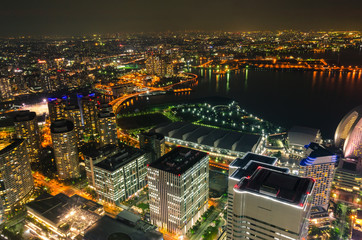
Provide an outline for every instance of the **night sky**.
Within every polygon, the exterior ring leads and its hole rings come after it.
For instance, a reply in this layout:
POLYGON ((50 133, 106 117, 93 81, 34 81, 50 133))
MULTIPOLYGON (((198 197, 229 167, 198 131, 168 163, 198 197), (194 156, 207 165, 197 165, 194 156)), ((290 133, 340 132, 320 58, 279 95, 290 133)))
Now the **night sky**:
POLYGON ((84 0, 15 0, 11 1, 2 1, 0 9, 0 36, 51 34, 67 35, 95 33, 169 31, 198 30, 215 31, 281 30, 285 29, 308 30, 362 30, 362 0, 268 0, 151 0, 104 0, 100 1, 84 0))

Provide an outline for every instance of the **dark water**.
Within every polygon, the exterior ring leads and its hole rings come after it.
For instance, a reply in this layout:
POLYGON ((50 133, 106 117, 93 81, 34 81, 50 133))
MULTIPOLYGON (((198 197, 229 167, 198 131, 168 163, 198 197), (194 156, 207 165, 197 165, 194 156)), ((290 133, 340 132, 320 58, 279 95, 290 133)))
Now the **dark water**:
POLYGON ((302 125, 321 129, 323 136, 329 138, 333 137, 334 132, 340 120, 348 111, 357 106, 362 104, 362 72, 349 73, 308 71, 304 72, 296 71, 264 71, 243 69, 226 75, 216 75, 208 70, 199 70, 195 73, 200 76, 199 83, 195 88, 195 94, 201 96, 209 96, 213 95, 224 96, 237 100, 241 107, 252 113, 269 121, 286 127, 290 127, 294 125, 302 125))
POLYGON ((145 96, 134 101, 133 108, 140 108, 154 104, 173 102, 187 102, 196 99, 218 96, 225 97, 236 100, 242 108, 257 116, 281 126, 288 128, 294 125, 301 125, 321 129, 323 137, 328 138, 332 138, 335 130, 342 117, 353 108, 362 104, 362 72, 351 73, 307 71, 279 71, 267 70, 263 71, 259 70, 243 69, 223 75, 218 75, 207 69, 201 70, 193 69, 191 71, 199 76, 198 84, 194 86, 194 91, 188 94, 181 94, 175 95, 173 94, 150 97, 148 100, 145 96))

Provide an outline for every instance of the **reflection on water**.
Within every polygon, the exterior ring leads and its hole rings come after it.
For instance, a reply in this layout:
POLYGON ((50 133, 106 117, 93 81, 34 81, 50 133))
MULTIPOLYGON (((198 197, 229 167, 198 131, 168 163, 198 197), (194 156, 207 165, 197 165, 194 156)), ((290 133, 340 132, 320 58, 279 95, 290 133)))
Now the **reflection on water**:
POLYGON ((150 104, 157 104, 171 102, 186 102, 192 99, 218 96, 231 98, 239 102, 240 106, 248 111, 277 124, 287 127, 294 125, 302 125, 321 129, 324 137, 332 138, 336 127, 343 116, 353 108, 362 104, 362 80, 361 72, 356 73, 328 72, 308 71, 304 72, 298 71, 265 71, 245 69, 221 75, 213 73, 211 69, 205 70, 191 69, 190 71, 198 75, 198 83, 194 87, 194 91, 190 92, 180 93, 176 95, 170 94, 152 97, 147 101, 143 98, 139 99, 132 108, 141 108, 150 104))

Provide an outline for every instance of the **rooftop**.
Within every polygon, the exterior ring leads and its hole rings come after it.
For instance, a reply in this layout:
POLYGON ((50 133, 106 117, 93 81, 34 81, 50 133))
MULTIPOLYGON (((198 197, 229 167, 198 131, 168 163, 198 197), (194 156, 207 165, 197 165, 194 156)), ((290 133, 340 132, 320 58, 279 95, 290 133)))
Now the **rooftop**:
POLYGON ((163 235, 155 230, 145 231, 140 230, 136 227, 127 225, 127 224, 116 219, 114 219, 108 216, 104 216, 99 220, 92 226, 86 231, 83 239, 88 240, 114 240, 118 239, 127 240, 163 240, 163 235))
POLYGON ((319 129, 315 129, 306 127, 298 126, 294 126, 288 131, 288 135, 289 141, 291 144, 296 144, 301 145, 303 146, 312 142, 316 141, 316 137, 317 137, 320 131, 319 129))
POLYGON ((144 152, 136 148, 131 147, 123 145, 120 149, 120 151, 106 159, 94 165, 96 167, 112 172, 120 168, 126 164, 144 155, 144 152))
POLYGON ((154 168, 174 174, 179 175, 185 172, 195 164, 208 155, 206 153, 191 149, 182 147, 177 147, 154 162, 149 165, 150 167, 154 168))
POLYGON ((14 113, 14 122, 18 122, 29 121, 34 120, 36 118, 36 114, 35 112, 25 111, 18 111, 14 113))
POLYGON ((85 156, 89 157, 94 158, 101 156, 105 156, 116 152, 118 150, 118 146, 113 144, 108 144, 101 147, 94 146, 96 145, 92 143, 89 143, 82 147, 82 152, 85 156))
POLYGON ((315 164, 320 164, 329 163, 333 162, 334 164, 337 160, 337 156, 333 153, 325 148, 319 144, 312 142, 311 143, 305 146, 309 155, 307 158, 303 159, 300 163, 301 166, 307 166, 315 164), (327 159, 324 157, 330 157, 329 159, 327 158, 327 159))
POLYGON ((270 169, 281 172, 288 173, 289 173, 290 170, 288 168, 284 168, 276 166, 271 165, 271 164, 259 162, 258 161, 250 160, 244 167, 237 170, 229 177, 235 179, 240 180, 244 177, 248 177, 252 176, 257 169, 261 168, 261 167, 270 169))
POLYGON ((22 139, 10 139, 12 140, 1 139, 0 142, 0 156, 4 154, 9 152, 20 145, 24 140, 22 139))
POLYGON ((163 135, 168 137, 181 140, 211 147, 219 148, 239 152, 245 152, 252 151, 254 147, 258 144, 260 139, 260 135, 247 134, 226 130, 196 125, 190 123, 182 122, 172 122, 174 123, 162 124, 155 127, 152 131, 163 135))
POLYGON ((306 198, 312 191, 314 184, 314 180, 307 178, 303 178, 262 167, 258 167, 258 168, 252 176, 245 178, 238 183, 234 188, 241 190, 255 193, 266 196, 271 197, 280 201, 295 205, 303 206, 306 198))
POLYGON ((163 140, 164 138, 164 136, 162 134, 154 132, 142 132, 139 134, 147 137, 151 137, 154 138, 158 140, 163 140))
POLYGON ((236 158, 229 166, 229 167, 242 168, 252 160, 262 163, 273 165, 277 162, 278 159, 274 157, 272 157, 256 154, 249 152, 248 152, 241 158, 236 158))
POLYGON ((61 120, 56 120, 52 123, 51 124, 50 129, 51 127, 51 133, 63 133, 72 131, 74 129, 74 125, 72 121, 64 119, 59 119, 61 120))

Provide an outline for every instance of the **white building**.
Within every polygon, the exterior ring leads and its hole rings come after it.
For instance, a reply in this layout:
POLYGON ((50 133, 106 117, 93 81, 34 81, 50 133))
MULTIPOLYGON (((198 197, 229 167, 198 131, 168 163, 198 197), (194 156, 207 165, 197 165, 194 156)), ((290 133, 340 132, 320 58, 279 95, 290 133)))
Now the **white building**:
POLYGON ((186 234, 189 229, 193 226, 201 215, 207 210, 208 204, 209 182, 209 159, 206 153, 182 147, 178 147, 149 165, 148 169, 149 197, 151 223, 167 231, 180 236, 186 234))
POLYGON ((135 148, 124 146, 119 152, 94 165, 93 167, 94 175, 94 186, 100 199, 113 204, 118 204, 128 198, 146 185, 147 167, 146 169, 147 160, 145 156, 145 153, 135 148))
POLYGON ((231 240, 242 239, 305 239, 308 232, 308 227, 311 204, 311 194, 314 184, 313 180, 308 178, 302 178, 288 174, 289 170, 285 168, 281 168, 274 166, 275 162, 271 159, 265 159, 255 156, 255 161, 251 158, 245 162, 240 159, 234 160, 234 165, 240 165, 240 167, 230 168, 231 172, 229 179, 228 217, 227 224, 227 239, 231 240), (233 191, 230 197, 230 187, 233 191))

